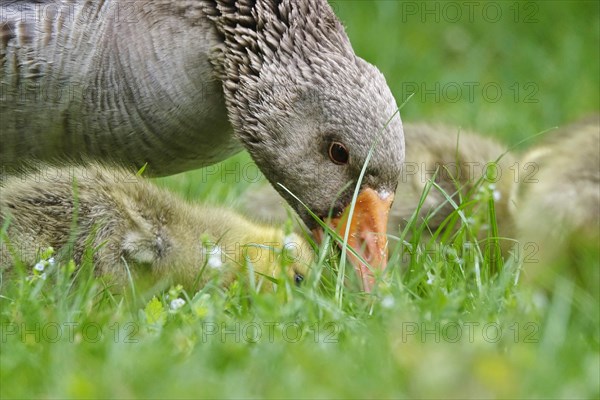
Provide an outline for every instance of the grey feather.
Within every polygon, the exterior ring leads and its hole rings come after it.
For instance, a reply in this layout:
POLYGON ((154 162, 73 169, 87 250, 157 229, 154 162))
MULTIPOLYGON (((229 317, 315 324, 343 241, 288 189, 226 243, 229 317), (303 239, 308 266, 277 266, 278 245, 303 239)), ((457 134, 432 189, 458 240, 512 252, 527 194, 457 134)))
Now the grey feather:
POLYGON ((337 212, 349 203, 352 189, 342 189, 356 182, 362 166, 379 133, 381 138, 374 150, 364 184, 377 190, 394 191, 405 151, 402 125, 398 115, 385 125, 398 107, 380 71, 355 55, 344 29, 325 0, 268 0, 140 1, 66 1, 54 2, 2 2, 0 64, 2 126, 0 160, 4 170, 16 169, 26 161, 109 160, 138 167, 148 162, 150 174, 165 175, 205 166, 223 160, 245 147, 267 177, 309 224, 309 219, 302 207, 277 185, 281 184, 296 194, 318 214, 324 216, 332 205, 337 212), (334 139, 343 142, 350 151, 349 165, 336 165, 327 158, 327 143, 334 139), (36 15, 42 18, 23 18, 23 12, 36 15))

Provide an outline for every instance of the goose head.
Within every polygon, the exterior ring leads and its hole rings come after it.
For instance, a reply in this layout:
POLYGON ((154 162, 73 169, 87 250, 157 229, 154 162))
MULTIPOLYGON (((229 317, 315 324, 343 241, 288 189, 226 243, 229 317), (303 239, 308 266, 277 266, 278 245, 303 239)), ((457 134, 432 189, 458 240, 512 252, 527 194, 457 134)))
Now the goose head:
POLYGON ((343 28, 326 1, 299 0, 278 3, 257 0, 253 7, 222 8, 216 20, 224 39, 224 45, 218 58, 230 120, 238 137, 269 181, 295 210, 320 241, 323 237, 323 229, 306 208, 322 219, 343 237, 348 234, 348 243, 360 257, 348 253, 366 290, 370 290, 374 280, 372 268, 382 269, 387 261, 387 240, 385 236, 388 212, 392 203, 404 156, 404 135, 395 100, 383 76, 375 67, 355 55, 343 28), (358 185, 359 193, 350 223, 348 218, 354 191, 358 185), (363 179, 359 182, 363 166, 366 170, 363 179))

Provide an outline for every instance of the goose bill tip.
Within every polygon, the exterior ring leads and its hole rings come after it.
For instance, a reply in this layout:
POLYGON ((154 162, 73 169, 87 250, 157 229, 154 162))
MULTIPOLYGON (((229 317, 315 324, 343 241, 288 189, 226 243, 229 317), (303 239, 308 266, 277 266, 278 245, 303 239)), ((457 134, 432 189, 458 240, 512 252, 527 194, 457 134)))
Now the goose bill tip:
MULTIPOLYGON (((349 227, 348 244, 356 253, 348 251, 348 258, 354 267, 366 292, 371 292, 375 283, 375 271, 380 271, 384 269, 387 263, 387 228, 388 216, 394 195, 388 192, 378 192, 370 188, 365 188, 358 195, 350 225, 347 221, 351 210, 351 205, 347 206, 340 217, 327 219, 326 223, 344 239, 346 231, 349 227)), ((317 241, 321 243, 323 236, 323 229, 319 227, 312 231, 317 241)))

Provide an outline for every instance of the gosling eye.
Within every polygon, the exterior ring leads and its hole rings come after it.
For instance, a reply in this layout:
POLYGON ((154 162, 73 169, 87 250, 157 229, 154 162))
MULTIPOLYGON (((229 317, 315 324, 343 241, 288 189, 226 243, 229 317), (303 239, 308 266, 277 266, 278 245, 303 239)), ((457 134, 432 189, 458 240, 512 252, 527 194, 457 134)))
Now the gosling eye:
POLYGON ((333 163, 340 165, 344 165, 348 163, 349 159, 349 152, 347 148, 343 144, 339 142, 332 142, 329 146, 328 153, 329 157, 333 163))
POLYGON ((304 279, 303 275, 299 274, 300 273, 295 273, 294 276, 294 281, 296 285, 296 286, 300 286, 304 279))

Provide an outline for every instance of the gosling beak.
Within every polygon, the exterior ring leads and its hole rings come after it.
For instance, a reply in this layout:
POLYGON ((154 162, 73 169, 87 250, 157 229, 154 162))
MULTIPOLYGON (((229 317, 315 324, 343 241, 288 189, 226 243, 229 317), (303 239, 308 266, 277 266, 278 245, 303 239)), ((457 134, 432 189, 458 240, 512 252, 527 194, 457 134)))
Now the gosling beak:
MULTIPOLYGON (((364 290, 370 292, 374 286, 375 278, 373 271, 377 269, 382 270, 387 265, 387 238, 386 234, 389 211, 394 197, 393 193, 380 193, 370 188, 366 188, 359 193, 354 210, 352 220, 349 226, 348 244, 367 264, 363 262, 351 252, 347 253, 349 259, 355 268, 363 283, 364 290)), ((347 226, 347 221, 351 206, 347 206, 340 217, 328 219, 324 221, 344 239, 347 226)), ((321 243, 323 236, 323 231, 320 227, 313 230, 316 240, 321 243)))

